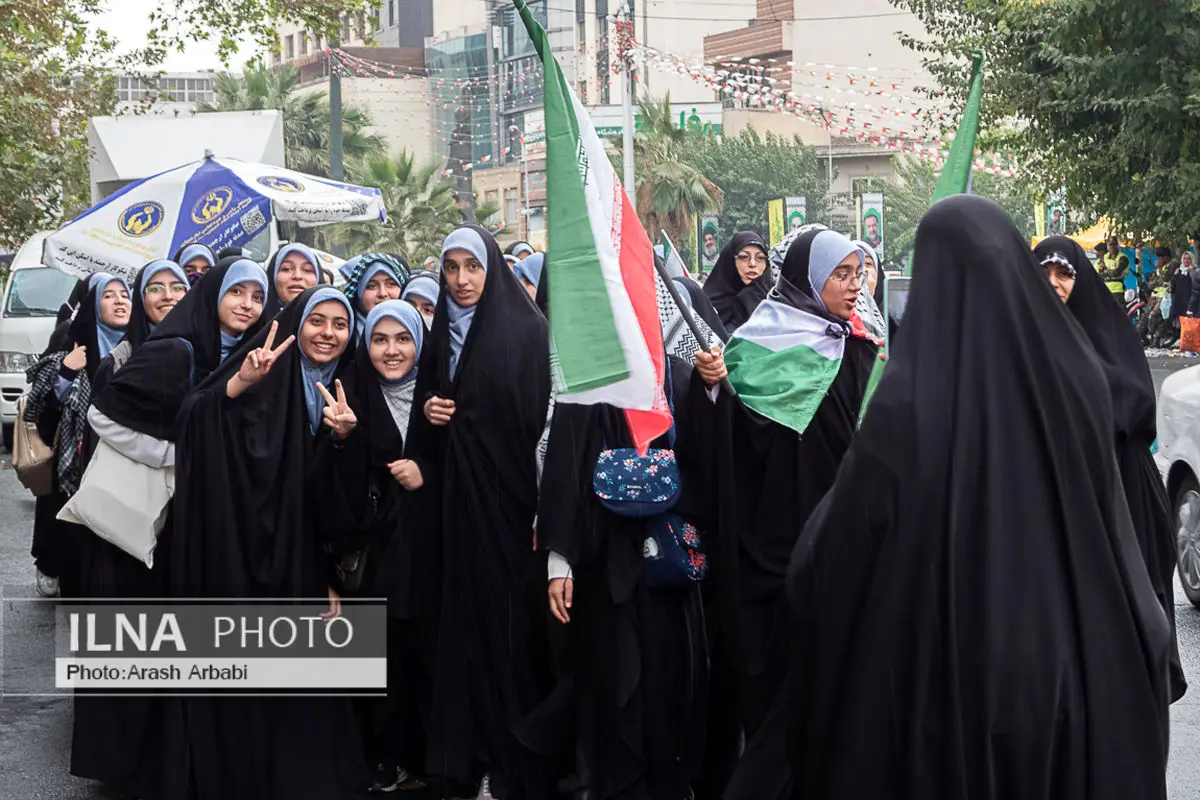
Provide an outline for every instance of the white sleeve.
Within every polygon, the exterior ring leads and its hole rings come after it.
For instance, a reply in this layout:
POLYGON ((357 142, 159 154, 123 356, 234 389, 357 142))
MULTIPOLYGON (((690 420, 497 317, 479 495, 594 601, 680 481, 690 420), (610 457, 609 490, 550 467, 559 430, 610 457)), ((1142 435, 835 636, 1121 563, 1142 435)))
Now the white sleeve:
POLYGON ((715 405, 720 391, 720 385, 709 388, 707 392, 710 399, 715 405))
POLYGON ((550 551, 548 558, 548 580, 563 579, 573 579, 572 569, 565 557, 554 551, 550 551))
POLYGON ((116 450, 131 459, 154 468, 162 468, 174 466, 175 450, 174 444, 125 427, 120 425, 93 406, 88 409, 88 422, 99 437, 116 450))

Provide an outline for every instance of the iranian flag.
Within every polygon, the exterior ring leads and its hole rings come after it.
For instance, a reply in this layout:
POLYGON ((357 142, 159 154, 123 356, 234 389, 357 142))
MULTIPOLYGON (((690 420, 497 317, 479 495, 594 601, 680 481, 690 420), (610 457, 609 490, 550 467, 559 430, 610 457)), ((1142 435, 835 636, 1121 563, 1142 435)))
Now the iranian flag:
POLYGON ((652 244, 616 174, 586 110, 566 80, 541 27, 523 0, 514 1, 543 64, 545 89, 546 171, 549 253, 549 318, 558 369, 559 403, 608 404, 625 410, 632 437, 639 451, 671 427, 671 413, 662 389, 665 359, 657 302, 652 244))

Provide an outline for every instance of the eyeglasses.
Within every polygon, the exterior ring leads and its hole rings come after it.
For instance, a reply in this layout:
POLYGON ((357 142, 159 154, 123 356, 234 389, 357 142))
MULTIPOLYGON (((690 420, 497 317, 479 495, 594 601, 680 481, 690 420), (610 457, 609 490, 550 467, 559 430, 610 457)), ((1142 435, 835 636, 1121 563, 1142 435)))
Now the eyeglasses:
POLYGON ((765 266, 768 262, 767 256, 764 254, 754 254, 754 255, 742 253, 736 256, 736 262, 743 265, 748 265, 752 263, 761 266, 765 266))
POLYGON ((830 275, 829 280, 839 284, 852 284, 856 282, 861 285, 864 279, 863 273, 856 271, 836 271, 830 275))
MULTIPOLYGON (((152 284, 144 288, 144 293, 148 295, 155 296, 159 295, 169 289, 161 284, 152 284)), ((174 283, 169 286, 170 293, 186 293, 188 289, 187 285, 180 283, 174 283)))

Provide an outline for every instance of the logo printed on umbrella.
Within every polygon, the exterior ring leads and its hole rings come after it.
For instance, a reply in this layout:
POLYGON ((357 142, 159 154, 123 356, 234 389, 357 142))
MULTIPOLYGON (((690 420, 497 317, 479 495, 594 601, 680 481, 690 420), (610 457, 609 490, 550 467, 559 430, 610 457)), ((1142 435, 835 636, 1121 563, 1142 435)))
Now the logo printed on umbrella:
POLYGON ((213 189, 204 194, 193 207, 191 215, 193 222, 200 224, 208 223, 215 219, 229 207, 233 196, 232 190, 226 186, 221 186, 213 189))
POLYGON ((159 228, 165 217, 165 211, 163 206, 156 202, 148 201, 129 206, 121 215, 118 220, 119 229, 128 236, 138 238, 148 235, 159 228))
POLYGON ((298 181, 289 178, 278 176, 262 176, 257 179, 258 183, 269 188, 284 192, 304 192, 304 185, 298 181))

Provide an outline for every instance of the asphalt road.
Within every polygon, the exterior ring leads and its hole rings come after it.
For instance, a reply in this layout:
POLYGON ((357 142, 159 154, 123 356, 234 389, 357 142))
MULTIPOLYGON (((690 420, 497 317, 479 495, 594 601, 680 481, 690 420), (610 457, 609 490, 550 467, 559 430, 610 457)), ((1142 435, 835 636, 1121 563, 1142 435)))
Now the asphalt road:
MULTIPOLYGON (((95 784, 68 775, 71 732, 71 704, 69 699, 0 697, 0 800, 107 800, 108 796, 95 784)), ((33 514, 33 498, 19 485, 4 453, 0 467, 0 623, 5 626, 8 649, 15 650, 13 635, 24 641, 50 640, 53 635, 53 614, 48 604, 33 605, 5 598, 34 597, 32 563, 28 554, 33 514)), ((1184 667, 1194 686, 1187 696, 1172 708, 1172 751, 1168 780, 1171 800, 1194 800, 1200 796, 1200 611, 1189 605, 1177 584, 1176 589, 1178 639, 1184 667)), ((1157 386, 1170 372, 1200 363, 1200 359, 1151 359, 1157 386)), ((0 652, 0 658, 19 657, 17 653, 0 652)))

